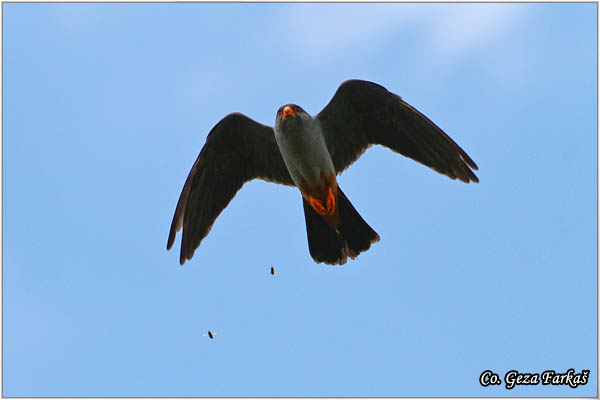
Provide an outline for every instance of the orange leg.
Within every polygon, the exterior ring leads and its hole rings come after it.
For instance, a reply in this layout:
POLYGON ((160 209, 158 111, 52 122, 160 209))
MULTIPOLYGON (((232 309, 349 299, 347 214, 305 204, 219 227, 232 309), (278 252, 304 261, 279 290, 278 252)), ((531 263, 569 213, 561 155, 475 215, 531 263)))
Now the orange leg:
POLYGON ((317 187, 311 189, 304 180, 300 185, 300 189, 304 196, 309 202, 315 211, 322 216, 330 215, 334 215, 336 211, 337 182, 333 173, 327 178, 323 172, 321 172, 321 186, 317 187))
POLYGON ((324 207, 321 201, 309 194, 309 200, 311 205, 315 211, 321 215, 326 215, 327 211, 324 207))
POLYGON ((332 191, 331 187, 329 187, 328 190, 327 199, 326 197, 327 214, 330 215, 334 214, 335 210, 335 198, 332 191))

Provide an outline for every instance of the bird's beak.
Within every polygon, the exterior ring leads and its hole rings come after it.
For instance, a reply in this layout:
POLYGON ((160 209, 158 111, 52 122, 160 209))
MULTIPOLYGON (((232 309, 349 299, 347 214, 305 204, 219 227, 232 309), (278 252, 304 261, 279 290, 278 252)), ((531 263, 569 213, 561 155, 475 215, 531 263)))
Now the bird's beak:
POLYGON ((294 112, 292 108, 293 107, 287 106, 285 107, 284 107, 282 115, 284 118, 290 116, 294 115, 294 112))

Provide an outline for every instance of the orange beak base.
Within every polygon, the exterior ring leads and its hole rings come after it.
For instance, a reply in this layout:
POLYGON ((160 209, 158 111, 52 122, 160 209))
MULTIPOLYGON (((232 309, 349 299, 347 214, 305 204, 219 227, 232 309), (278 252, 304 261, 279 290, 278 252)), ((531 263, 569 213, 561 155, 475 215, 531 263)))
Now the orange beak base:
POLYGON ((292 108, 293 107, 287 106, 283 108, 283 113, 282 113, 284 118, 288 116, 294 115, 294 112, 292 108))

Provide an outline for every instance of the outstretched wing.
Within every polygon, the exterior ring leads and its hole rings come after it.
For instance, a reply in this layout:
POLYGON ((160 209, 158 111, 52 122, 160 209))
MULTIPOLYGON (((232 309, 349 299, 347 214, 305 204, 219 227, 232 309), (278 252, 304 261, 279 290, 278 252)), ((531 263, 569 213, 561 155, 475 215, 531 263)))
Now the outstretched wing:
POLYGON ((294 185, 285 165, 275 140, 273 129, 257 122, 239 113, 233 113, 222 119, 210 132, 203 147, 188 176, 179 199, 171 226, 167 246, 167 250, 172 247, 177 232, 183 228, 180 257, 180 265, 192 258, 195 250, 210 230, 217 217, 233 198, 244 183, 255 178, 286 185, 294 185))
POLYGON ((480 181, 471 169, 478 170, 477 166, 467 153, 436 125, 420 112, 405 102, 397 95, 374 83, 360 80, 349 80, 341 84, 331 101, 316 117, 320 124, 337 173, 340 173, 360 157, 371 144, 379 144, 425 165, 453 179, 457 178, 466 183, 480 181))

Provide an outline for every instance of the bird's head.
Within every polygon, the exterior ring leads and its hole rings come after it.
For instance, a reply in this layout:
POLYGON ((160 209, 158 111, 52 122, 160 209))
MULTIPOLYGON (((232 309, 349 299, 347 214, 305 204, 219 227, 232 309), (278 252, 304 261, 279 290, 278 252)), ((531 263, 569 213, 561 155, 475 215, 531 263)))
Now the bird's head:
POLYGON ((279 108, 276 117, 275 129, 284 132, 288 132, 307 129, 313 121, 313 118, 299 106, 294 104, 288 104, 279 108))

